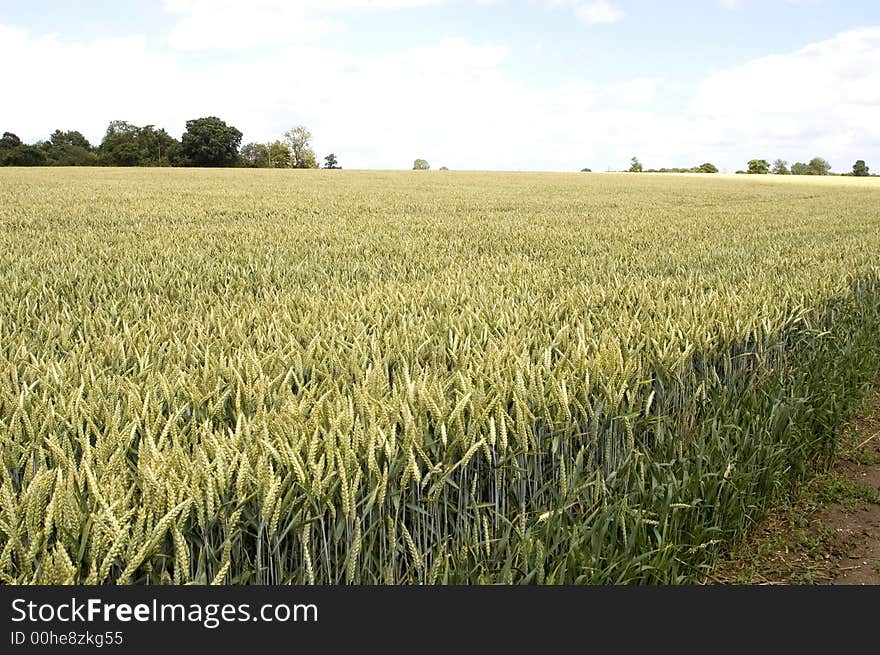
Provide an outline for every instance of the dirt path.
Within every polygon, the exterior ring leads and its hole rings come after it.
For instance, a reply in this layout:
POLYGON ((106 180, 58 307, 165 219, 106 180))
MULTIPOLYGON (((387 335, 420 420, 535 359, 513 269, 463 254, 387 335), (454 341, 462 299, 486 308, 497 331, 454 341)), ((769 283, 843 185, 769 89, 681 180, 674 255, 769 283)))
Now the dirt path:
POLYGON ((709 582, 749 584, 791 584, 880 585, 880 394, 876 394, 843 434, 840 456, 832 469, 807 483, 792 503, 773 512, 754 534, 710 575, 709 582))
MULTIPOLYGON (((851 546, 848 550, 846 558, 841 559, 837 566, 839 572, 833 581, 834 584, 880 584, 880 504, 868 502, 854 511, 846 512, 838 508, 830 508, 826 519, 829 525, 833 526, 851 546)), ((862 463, 850 460, 842 463, 841 468, 848 478, 858 483, 871 486, 880 498, 880 463, 862 463)), ((863 462, 880 459, 880 403, 875 403, 873 421, 866 425, 869 442, 863 446, 866 450, 857 455, 863 462), (863 457, 870 453, 873 457, 863 457)))

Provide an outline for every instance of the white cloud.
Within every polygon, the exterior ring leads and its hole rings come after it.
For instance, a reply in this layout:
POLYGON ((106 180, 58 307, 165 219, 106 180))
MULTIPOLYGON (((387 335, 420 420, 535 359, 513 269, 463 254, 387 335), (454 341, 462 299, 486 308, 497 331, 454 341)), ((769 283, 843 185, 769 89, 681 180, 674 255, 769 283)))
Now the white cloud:
POLYGON ((623 19, 625 14, 621 9, 607 0, 537 0, 543 5, 552 9, 564 8, 572 11, 579 20, 588 25, 617 22, 623 19))
POLYGON ((625 16, 623 11, 606 0, 597 0, 599 1, 579 3, 574 7, 575 14, 580 20, 587 24, 610 23, 617 22, 625 16))
POLYGON ((691 105, 694 115, 721 125, 730 140, 747 142, 770 150, 796 152, 791 158, 820 154, 837 161, 842 171, 846 160, 856 155, 859 147, 875 152, 880 148, 880 28, 866 28, 849 31, 791 53, 768 56, 719 72, 703 82, 691 105))

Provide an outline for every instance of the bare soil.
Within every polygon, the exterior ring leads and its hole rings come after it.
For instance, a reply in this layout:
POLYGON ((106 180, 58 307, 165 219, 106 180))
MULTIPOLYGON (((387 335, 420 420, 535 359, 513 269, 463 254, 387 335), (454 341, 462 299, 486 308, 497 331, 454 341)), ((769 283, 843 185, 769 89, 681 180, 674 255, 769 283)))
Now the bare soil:
POLYGON ((876 394, 844 432, 839 455, 833 467, 804 485, 797 496, 791 503, 772 512, 745 542, 735 549, 729 558, 721 562, 707 579, 709 583, 756 584, 801 584, 880 585, 880 394, 876 394))

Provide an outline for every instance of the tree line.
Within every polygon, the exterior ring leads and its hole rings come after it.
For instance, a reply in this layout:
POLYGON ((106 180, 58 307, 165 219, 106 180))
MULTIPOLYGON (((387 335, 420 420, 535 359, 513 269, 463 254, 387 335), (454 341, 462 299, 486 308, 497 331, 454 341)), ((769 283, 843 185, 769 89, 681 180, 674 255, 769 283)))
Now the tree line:
MULTIPOLYGON (((283 138, 269 143, 248 143, 241 146, 242 132, 215 116, 187 120, 185 132, 179 140, 154 125, 138 126, 122 120, 111 121, 99 146, 93 146, 80 131, 55 130, 48 139, 26 144, 13 132, 4 132, 0 142, 0 165, 13 166, 161 166, 287 168, 319 168, 317 157, 311 145, 312 133, 301 124, 284 133, 283 138)), ((340 169, 336 155, 332 153, 324 157, 324 169, 340 169)))
MULTIPOLYGON (((765 174, 788 175, 833 175, 830 163, 822 157, 814 157, 808 163, 796 162, 790 166, 786 160, 776 159, 772 165, 765 159, 755 159, 748 161, 747 170, 737 170, 736 174, 765 174)), ((709 162, 689 168, 673 168, 645 169, 637 157, 633 157, 626 172, 635 173, 652 173, 656 172, 665 173, 718 173, 718 168, 709 162)), ((841 175, 861 177, 872 176, 869 168, 864 160, 859 159, 854 164, 851 172, 841 175)), ((590 172, 590 169, 586 168, 582 172, 590 172)))
MULTIPOLYGON (((822 157, 814 157, 808 162, 795 162, 789 167, 787 160, 777 159, 771 164, 765 159, 755 159, 748 161, 747 170, 736 172, 740 174, 764 174, 787 175, 814 175, 818 176, 833 175, 830 163, 822 157)), ((864 160, 859 159, 854 164, 851 172, 841 174, 850 176, 863 177, 871 176, 869 168, 864 160)))

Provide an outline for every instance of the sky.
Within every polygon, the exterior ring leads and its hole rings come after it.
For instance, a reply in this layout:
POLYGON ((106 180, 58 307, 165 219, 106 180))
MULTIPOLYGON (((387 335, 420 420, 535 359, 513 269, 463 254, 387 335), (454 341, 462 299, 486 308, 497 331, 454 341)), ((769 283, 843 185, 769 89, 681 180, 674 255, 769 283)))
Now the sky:
POLYGON ((301 124, 310 128, 319 159, 333 151, 344 168, 405 169, 418 157, 451 169, 564 171, 625 169, 634 155, 647 167, 693 166, 708 161, 729 172, 745 168, 749 159, 804 161, 822 155, 838 173, 849 171, 857 158, 880 170, 880 2, 869 0, 359 0, 134 0, 65 2, 0 0, 0 60, 3 64, 0 127, 28 141, 47 138, 54 129, 77 129, 97 145, 112 119, 159 126, 179 138, 188 119, 215 115, 244 132, 243 142, 266 142, 301 124))

